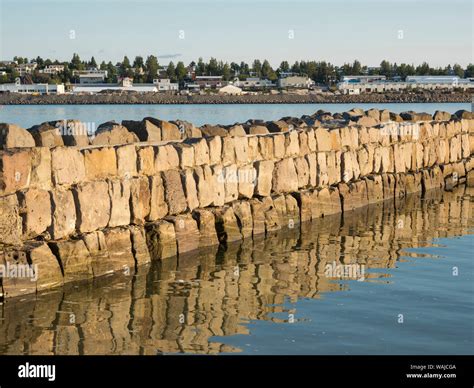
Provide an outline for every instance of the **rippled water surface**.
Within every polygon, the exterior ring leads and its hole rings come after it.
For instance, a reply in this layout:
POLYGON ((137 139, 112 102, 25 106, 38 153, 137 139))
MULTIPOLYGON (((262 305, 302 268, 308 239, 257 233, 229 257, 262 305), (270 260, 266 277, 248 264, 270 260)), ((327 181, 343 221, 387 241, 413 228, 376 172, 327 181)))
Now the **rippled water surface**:
POLYGON ((471 354, 474 348, 473 330, 474 306, 474 248, 473 189, 459 188, 453 193, 431 193, 424 201, 415 195, 400 203, 386 202, 337 217, 328 218, 234 245, 154 262, 149 266, 139 268, 133 278, 115 275, 28 298, 7 300, 0 308, 0 354, 152 354, 172 353, 319 354, 471 354))

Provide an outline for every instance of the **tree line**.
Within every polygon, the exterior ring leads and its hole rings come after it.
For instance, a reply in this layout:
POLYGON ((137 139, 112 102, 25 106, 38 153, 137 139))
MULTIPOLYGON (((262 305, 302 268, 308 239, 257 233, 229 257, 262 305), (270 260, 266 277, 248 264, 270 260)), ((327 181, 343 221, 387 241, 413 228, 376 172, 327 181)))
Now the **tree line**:
MULTIPOLYGON (((229 63, 213 58, 206 62, 200 57, 197 62, 192 62, 188 65, 181 61, 176 64, 172 61, 163 66, 159 64, 157 56, 150 55, 145 58, 137 55, 132 62, 126 55, 121 62, 114 63, 102 61, 99 65, 93 56, 90 60, 82 60, 76 52, 70 61, 62 62, 38 57, 31 60, 37 64, 37 69, 33 72, 24 76, 23 83, 75 83, 79 81, 76 71, 94 68, 107 71, 108 75, 105 82, 116 83, 120 77, 131 77, 135 83, 150 83, 158 77, 158 70, 160 70, 160 76, 169 78, 174 82, 184 82, 188 77, 190 68, 195 68, 195 75, 208 75, 221 76, 227 81, 237 78, 242 80, 252 76, 276 81, 284 73, 292 73, 306 75, 318 84, 332 85, 337 82, 345 75, 383 75, 390 79, 397 77, 401 79, 413 75, 456 75, 462 78, 469 77, 474 77, 474 64, 469 64, 465 69, 458 64, 441 67, 433 67, 425 62, 420 65, 416 65, 403 63, 399 64, 383 60, 378 67, 370 67, 363 65, 357 60, 352 63, 346 63, 341 66, 336 66, 326 61, 295 61, 292 65, 287 61, 282 61, 277 69, 271 66, 268 60, 256 59, 250 64, 243 61, 239 63, 233 62, 229 63), (64 71, 57 74, 45 74, 38 71, 48 65, 64 65, 64 71)), ((14 66, 6 67, 6 75, 0 76, 0 83, 14 82, 20 76, 14 66)), ((24 57, 14 57, 13 60, 20 64, 30 63, 29 59, 24 57)))

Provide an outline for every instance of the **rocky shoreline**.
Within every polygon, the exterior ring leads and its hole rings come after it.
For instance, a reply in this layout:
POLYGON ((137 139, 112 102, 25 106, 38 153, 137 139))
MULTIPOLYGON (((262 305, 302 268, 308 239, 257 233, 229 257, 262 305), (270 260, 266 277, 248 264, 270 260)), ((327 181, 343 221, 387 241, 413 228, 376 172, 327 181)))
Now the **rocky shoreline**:
POLYGON ((83 132, 81 122, 43 123, 27 130, 12 124, 0 124, 0 261, 9 268, 34 268, 33 276, 21 278, 0 276, 0 296, 15 297, 122 271, 132 273, 139 266, 155 260, 182 255, 219 244, 224 250, 233 243, 259 236, 269 236, 277 230, 299 228, 304 222, 335 216, 391 200, 402 207, 410 193, 425 197, 438 190, 450 191, 461 184, 474 185, 474 114, 461 110, 453 114, 438 111, 434 114, 353 109, 347 112, 332 114, 322 111, 300 117, 286 117, 274 122, 249 121, 231 126, 196 126, 183 121, 170 122, 149 117, 139 121, 108 122, 100 125, 93 137, 83 132))
POLYGON ((356 95, 314 94, 301 95, 295 94, 271 94, 228 96, 215 94, 203 95, 175 95, 159 93, 103 93, 92 95, 74 95, 70 94, 56 95, 30 95, 14 93, 0 93, 0 105, 62 105, 75 104, 79 105, 98 104, 290 104, 357 103, 471 103, 473 94, 466 92, 425 92, 418 93, 396 92, 388 93, 376 93, 356 95))

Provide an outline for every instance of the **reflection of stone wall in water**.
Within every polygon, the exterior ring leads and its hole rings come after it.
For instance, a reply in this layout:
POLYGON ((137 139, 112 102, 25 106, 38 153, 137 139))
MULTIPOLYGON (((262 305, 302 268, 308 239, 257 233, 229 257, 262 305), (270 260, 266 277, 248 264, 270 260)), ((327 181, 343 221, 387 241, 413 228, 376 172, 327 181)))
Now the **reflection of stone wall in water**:
POLYGON ((400 256, 411 256, 402 249, 429 245, 432 239, 466 234, 474 226, 472 197, 474 189, 462 186, 451 192, 433 191, 422 202, 417 194, 408 196, 404 202, 386 201, 339 215, 317 219, 293 229, 271 232, 267 238, 247 239, 229 244, 226 250, 215 246, 201 249, 198 254, 187 254, 152 262, 151 268, 147 265, 140 267, 134 280, 122 274, 82 283, 79 288, 71 287, 46 294, 33 295, 18 303, 6 302, 2 307, 0 325, 0 353, 13 354, 155 354, 159 352, 192 352, 209 354, 238 351, 230 346, 221 344, 210 337, 249 333, 244 323, 249 320, 264 320, 281 321, 295 311, 283 307, 286 297, 293 301, 299 298, 322 298, 326 292, 346 290, 347 284, 325 276, 325 269, 328 264, 357 264, 366 266, 366 277, 369 281, 379 278, 389 280, 390 275, 382 273, 370 273, 370 268, 394 268, 400 256), (284 313, 275 318, 272 313, 284 313))
POLYGON ((131 276, 138 266, 150 262, 151 258, 162 259, 220 243, 224 246, 261 234, 270 234, 283 228, 293 229, 301 222, 350 211, 389 199, 401 201, 410 193, 420 192, 424 195, 433 189, 451 189, 461 183, 474 181, 473 159, 474 119, 467 111, 453 116, 438 111, 435 115, 408 113, 399 115, 384 111, 355 109, 332 117, 326 112, 300 118, 289 118, 267 123, 255 121, 228 127, 206 125, 200 128, 181 121, 171 122, 148 118, 139 122, 107 123, 101 125, 92 139, 85 132, 62 134, 54 123, 45 123, 30 129, 30 133, 14 125, 0 124, 0 191, 0 242, 3 246, 0 260, 4 265, 19 264, 37 266, 38 280, 2 276, 2 293, 9 298, 119 271, 131 276))

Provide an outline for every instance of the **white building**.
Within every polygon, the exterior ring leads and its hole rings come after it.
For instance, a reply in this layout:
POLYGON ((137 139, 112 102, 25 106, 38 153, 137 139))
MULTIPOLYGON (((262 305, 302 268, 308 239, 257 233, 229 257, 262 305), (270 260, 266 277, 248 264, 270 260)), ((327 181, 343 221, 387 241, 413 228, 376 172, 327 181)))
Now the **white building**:
POLYGON ((20 76, 25 76, 25 75, 33 73, 36 68, 37 68, 37 64, 35 63, 28 63, 26 64, 22 64, 17 66, 16 70, 17 70, 20 76))
POLYGON ((105 83, 97 84, 93 83, 87 84, 72 85, 72 93, 78 93, 93 94, 100 93, 105 91, 126 92, 134 92, 141 93, 158 92, 158 87, 154 84, 141 84, 133 85, 133 79, 126 77, 121 79, 120 83, 114 84, 109 84, 105 83))
POLYGON ((386 80, 386 76, 382 75, 363 75, 353 76, 349 75, 347 76, 343 76, 342 81, 343 82, 354 82, 354 83, 358 82, 367 83, 379 81, 384 81, 386 80))
POLYGON ((456 86, 459 84, 460 78, 457 76, 406 76, 406 82, 409 83, 428 85, 428 84, 445 85, 456 86))
POLYGON ((290 75, 279 79, 277 84, 279 88, 309 88, 314 85, 314 81, 313 81, 309 78, 306 76, 302 76, 290 75))
POLYGON ((64 71, 64 65, 49 65, 42 69, 38 71, 41 73, 48 74, 52 75, 57 74, 64 71))
POLYGON ((64 84, 26 84, 14 83, 12 84, 0 84, 0 92, 6 92, 28 94, 64 94, 65 90, 64 84))
POLYGON ((261 79, 257 77, 249 77, 242 81, 238 79, 238 78, 234 80, 234 85, 240 88, 247 89, 254 89, 271 88, 276 86, 276 84, 272 83, 273 82, 267 79, 261 79))
POLYGON ((227 85, 219 89, 218 93, 224 95, 241 95, 242 93, 242 89, 236 86, 232 85, 227 85))
POLYGON ((461 79, 455 76, 408 76, 405 82, 382 81, 364 82, 340 82, 337 86, 339 91, 344 94, 356 94, 376 92, 399 91, 417 88, 419 89, 430 90, 444 89, 451 90, 455 88, 466 90, 474 88, 474 81, 470 79, 461 79))
POLYGON ((178 91, 179 87, 178 83, 172 83, 170 79, 166 78, 161 78, 159 79, 155 79, 153 80, 153 84, 157 86, 159 92, 160 91, 178 91))

